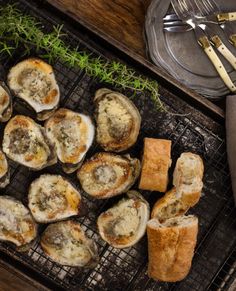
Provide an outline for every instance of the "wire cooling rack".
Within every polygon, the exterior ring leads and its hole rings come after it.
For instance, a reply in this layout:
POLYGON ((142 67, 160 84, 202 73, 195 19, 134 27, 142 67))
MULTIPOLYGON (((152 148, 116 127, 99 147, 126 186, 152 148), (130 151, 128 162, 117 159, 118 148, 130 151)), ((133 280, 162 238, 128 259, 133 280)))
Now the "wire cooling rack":
MULTIPOLYGON (((87 236, 95 240, 99 249, 100 261, 97 267, 93 269, 74 268, 58 265, 45 255, 39 245, 38 240, 26 253, 19 252, 12 245, 5 243, 0 243, 0 253, 10 257, 19 262, 23 273, 27 267, 27 275, 31 277, 31 272, 41 282, 54 289, 79 290, 136 290, 179 290, 183 291, 196 290, 226 290, 236 278, 236 212, 234 207, 225 146, 224 130, 223 126, 197 110, 180 98, 172 94, 166 89, 161 86, 160 91, 162 100, 170 112, 183 114, 181 115, 169 114, 157 112, 151 100, 144 94, 138 94, 132 99, 140 111, 142 118, 141 131, 136 145, 129 151, 133 157, 141 157, 144 137, 166 138, 172 140, 172 154, 173 164, 169 174, 172 174, 175 163, 180 154, 185 151, 191 151, 199 154, 204 158, 205 169, 203 194, 201 200, 190 212, 199 216, 200 228, 197 247, 191 271, 185 280, 174 284, 153 281, 147 277, 147 240, 145 236, 136 246, 125 249, 115 249, 104 242, 99 236, 96 225, 96 220, 99 214, 120 199, 120 197, 107 200, 95 200, 82 191, 78 181, 74 175, 69 176, 70 181, 81 191, 85 204, 84 215, 75 219, 79 221, 86 232, 87 236)), ((93 116, 93 97, 96 89, 106 86, 77 69, 71 69, 57 60, 53 65, 61 92, 61 106, 93 116)), ((38 172, 33 172, 10 161, 11 173, 11 184, 0 193, 14 196, 27 204, 27 193, 30 182, 43 173, 51 173, 64 174, 59 166, 53 166, 38 172)), ((106 58, 114 58, 113 54, 105 50, 78 32, 75 34, 69 25, 63 28, 68 35, 68 43, 72 46, 85 50, 94 55, 106 58)), ((34 15, 43 23, 46 30, 50 30, 52 26, 60 21, 56 16, 42 6, 37 6, 34 1, 22 1, 19 7, 26 12, 34 15)), ((23 58, 20 49, 13 59, 3 59, 2 61, 6 70, 23 58)), ((151 206, 162 194, 141 191, 151 206)), ((14 113, 29 114, 26 108, 14 101, 14 113)), ((99 146, 95 143, 86 157, 89 157, 100 150, 99 146)), ((132 92, 118 90, 130 96, 132 92)), ((45 226, 41 226, 39 231, 42 232, 45 226)))

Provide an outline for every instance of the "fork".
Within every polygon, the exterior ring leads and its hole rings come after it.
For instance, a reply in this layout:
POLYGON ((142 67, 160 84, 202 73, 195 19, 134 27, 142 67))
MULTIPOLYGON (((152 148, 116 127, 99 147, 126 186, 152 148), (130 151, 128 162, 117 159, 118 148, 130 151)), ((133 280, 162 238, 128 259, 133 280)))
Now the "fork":
POLYGON ((192 27, 195 33, 198 42, 214 66, 218 73, 221 78, 225 84, 232 92, 236 92, 236 87, 228 74, 221 61, 215 52, 207 36, 204 31, 206 27, 206 26, 200 24, 196 19, 194 12, 196 8, 197 7, 193 6, 193 1, 189 0, 172 0, 171 3, 177 15, 182 21, 186 23, 192 27))
MULTIPOLYGON (((202 0, 202 2, 200 1, 195 2, 198 3, 203 6, 202 9, 202 11, 200 7, 199 9, 205 14, 202 15, 210 15, 214 13, 219 13, 219 15, 224 15, 227 13, 221 13, 220 9, 217 4, 214 0, 208 1, 210 0, 202 0)), ((228 37, 230 42, 236 47, 236 34, 235 34, 231 31, 229 23, 226 24, 224 21, 221 25, 221 27, 226 33, 228 37)), ((236 17, 233 15, 236 13, 228 13, 228 19, 231 20, 236 20, 236 17)))
MULTIPOLYGON (((236 19, 236 12, 222 13, 214 0, 203 0, 201 1, 196 1, 195 3, 198 7, 201 12, 201 14, 197 16, 198 20, 202 22, 220 24, 221 28, 225 31, 231 44, 236 47, 236 35, 233 31, 229 22, 230 21, 235 21, 236 19), (215 18, 218 21, 211 20, 215 18), (225 21, 229 21, 226 25, 225 21)), ((181 27, 179 27, 181 23, 176 21, 179 20, 177 19, 175 14, 171 14, 164 17, 163 22, 164 26, 164 30, 172 32, 180 32, 189 31, 192 29, 190 26, 182 24, 184 25, 181 27)), ((194 4, 194 0, 192 3, 194 4)))
MULTIPOLYGON (((178 18, 176 14, 167 14, 163 19, 163 28, 165 31, 172 32, 187 32, 192 30, 193 28, 189 25, 185 23, 181 20, 178 18)), ((236 47, 236 33, 234 33, 234 28, 233 28, 231 23, 227 22, 228 23, 221 23, 220 26, 223 29, 227 36, 230 43, 235 47, 236 47)), ((206 20, 205 23, 208 23, 206 20)), ((214 22, 209 22, 209 23, 213 23, 214 22)))
MULTIPOLYGON (((206 24, 209 22, 203 22, 205 23, 201 25, 201 28, 205 30, 208 35, 209 35, 212 42, 217 49, 236 71, 236 58, 233 54, 224 43, 223 43, 218 34, 218 31, 215 30, 215 25, 210 22, 207 26, 206 24), (210 25, 212 27, 208 27, 210 25)), ((220 11, 218 7, 213 0, 210 3, 209 0, 196 0, 191 2, 193 11, 195 16, 197 20, 202 19, 210 13, 213 15, 220 11)), ((172 31, 176 32, 177 31, 176 27, 178 27, 178 31, 184 30, 188 31, 191 26, 187 27, 186 26, 186 25, 173 14, 174 15, 167 16, 166 19, 169 19, 173 21, 168 22, 168 25, 166 26, 168 31, 172 31), (177 22, 183 24, 177 26, 177 22), (173 20, 177 18, 177 21, 173 20)), ((201 20, 199 23, 201 24, 201 20)))
MULTIPOLYGON (((233 54, 228 48, 222 41, 218 34, 218 31, 215 30, 215 25, 210 23, 207 26, 206 24, 199 26, 207 33, 210 38, 210 39, 214 45, 217 49, 223 56, 232 66, 236 71, 236 58, 233 54)), ((214 0, 210 0, 212 1, 210 3, 209 0, 194 0, 196 1, 192 1, 193 9, 195 17, 200 18, 204 16, 209 14, 210 15, 214 13, 219 13, 219 9, 214 0)))
MULTIPOLYGON (((205 7, 205 11, 206 15, 210 15, 214 13, 221 13, 220 15, 223 15, 224 13, 222 14, 219 7, 218 6, 214 0, 208 1, 210 0, 202 0, 202 2, 205 7)), ((227 25, 224 21, 221 25, 221 27, 226 33, 229 39, 229 40, 232 44, 232 45, 236 47, 236 34, 231 30, 230 25, 228 22, 227 25)), ((227 18, 230 20, 236 20, 236 17, 232 15, 235 13, 228 13, 229 17, 227 18)))

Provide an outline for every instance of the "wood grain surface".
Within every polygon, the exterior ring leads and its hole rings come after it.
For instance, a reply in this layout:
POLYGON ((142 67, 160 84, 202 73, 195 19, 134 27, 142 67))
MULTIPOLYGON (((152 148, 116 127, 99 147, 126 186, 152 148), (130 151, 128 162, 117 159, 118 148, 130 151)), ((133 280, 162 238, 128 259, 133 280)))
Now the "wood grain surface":
POLYGON ((0 291, 34 291, 38 290, 18 277, 12 274, 12 273, 5 269, 0 266, 0 291))
POLYGON ((145 55, 143 36, 143 29, 145 14, 145 10, 151 0, 133 0, 129 1, 125 0, 74 0, 48 0, 48 2, 60 9, 62 11, 76 19, 93 26, 97 29, 118 41, 130 49, 143 56, 145 55))

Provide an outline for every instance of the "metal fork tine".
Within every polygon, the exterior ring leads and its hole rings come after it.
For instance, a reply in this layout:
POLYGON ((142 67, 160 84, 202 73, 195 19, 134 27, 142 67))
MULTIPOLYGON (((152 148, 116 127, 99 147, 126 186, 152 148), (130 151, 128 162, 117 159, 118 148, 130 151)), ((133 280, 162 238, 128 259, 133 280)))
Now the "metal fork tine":
POLYGON ((219 11, 219 7, 218 6, 214 1, 215 0, 208 1, 210 0, 204 0, 202 1, 206 9, 206 13, 209 14, 215 13, 219 11))

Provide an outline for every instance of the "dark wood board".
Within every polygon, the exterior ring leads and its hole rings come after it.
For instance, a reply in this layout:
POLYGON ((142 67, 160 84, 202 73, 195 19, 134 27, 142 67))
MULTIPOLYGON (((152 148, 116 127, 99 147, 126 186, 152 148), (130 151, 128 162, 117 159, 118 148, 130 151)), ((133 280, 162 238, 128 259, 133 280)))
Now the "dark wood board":
POLYGON ((34 291, 38 290, 31 286, 21 279, 17 277, 5 269, 1 267, 0 268, 0 291, 16 291, 14 290, 22 291, 26 291, 24 290, 30 291, 34 291))
POLYGON ((125 1, 127 0, 116 0, 112 1, 108 0, 49 0, 48 2, 56 6, 60 9, 71 15, 72 17, 82 19, 87 22, 92 24, 99 30, 103 31, 107 34, 114 37, 116 40, 129 47, 134 51, 143 56, 145 55, 143 38, 142 37, 142 32, 145 14, 144 4, 139 0, 125 1))
POLYGON ((13 266, 9 266, 4 262, 3 266, 0 262, 0 291, 28 291, 47 290, 42 287, 39 284, 35 283, 37 285, 33 286, 32 281, 28 281, 28 278, 26 277, 21 273, 20 273, 16 270, 15 270, 13 266))
POLYGON ((113 0, 115 1, 105 0, 47 0, 48 3, 60 10, 60 11, 76 21, 110 44, 117 48, 131 58, 136 61, 158 77, 166 81, 166 87, 171 86, 175 86, 177 94, 181 94, 180 91, 202 107, 209 109, 216 116, 224 119, 224 112, 221 108, 187 87, 168 74, 162 69, 152 64, 147 58, 145 54, 145 46, 143 36, 143 28, 145 17, 145 12, 151 0, 113 0))

